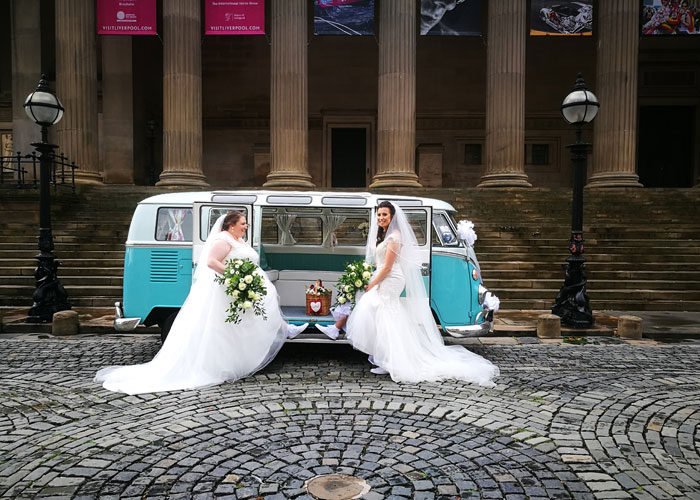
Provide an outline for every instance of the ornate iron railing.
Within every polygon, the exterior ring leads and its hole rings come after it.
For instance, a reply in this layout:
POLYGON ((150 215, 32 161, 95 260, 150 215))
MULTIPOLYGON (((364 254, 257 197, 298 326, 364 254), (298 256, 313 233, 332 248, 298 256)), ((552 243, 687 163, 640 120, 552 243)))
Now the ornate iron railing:
MULTIPOLYGON (((18 152, 11 156, 0 156, 0 187, 13 186, 22 189, 39 189, 39 172, 40 157, 34 152, 24 155, 18 152), (28 178, 30 171, 32 175, 28 178)), ((64 154, 48 153, 52 165, 50 182, 55 189, 60 186, 70 188, 75 194, 75 170, 79 168, 75 163, 70 161, 64 154)))

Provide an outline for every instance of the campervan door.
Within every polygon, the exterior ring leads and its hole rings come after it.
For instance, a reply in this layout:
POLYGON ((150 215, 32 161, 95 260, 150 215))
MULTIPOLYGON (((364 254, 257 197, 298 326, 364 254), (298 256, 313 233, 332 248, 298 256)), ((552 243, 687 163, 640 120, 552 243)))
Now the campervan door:
POLYGON ((242 212, 246 218, 248 225, 248 229, 244 239, 252 245, 253 226, 254 227, 252 202, 255 200, 255 196, 235 196, 214 195, 211 202, 195 202, 193 208, 193 251, 192 255, 193 267, 193 275, 204 245, 212 227, 218 218, 223 215, 232 210, 236 210, 242 212))

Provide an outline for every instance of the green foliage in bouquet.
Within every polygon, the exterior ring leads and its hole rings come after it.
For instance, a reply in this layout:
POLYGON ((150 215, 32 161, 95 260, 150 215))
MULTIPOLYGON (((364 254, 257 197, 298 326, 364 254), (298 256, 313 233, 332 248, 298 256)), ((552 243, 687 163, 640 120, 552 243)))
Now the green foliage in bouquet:
POLYGON ((240 314, 248 310, 252 310, 256 316, 261 316, 267 320, 266 312, 262 304, 263 298, 267 293, 260 268, 249 259, 235 259, 227 261, 223 275, 215 275, 215 281, 225 286, 225 293, 233 299, 227 311, 228 315, 226 322, 240 323, 241 319, 240 314))
POLYGON ((364 261, 359 261, 347 264, 343 274, 339 279, 337 285, 338 292, 337 296, 336 305, 340 304, 351 303, 353 309, 355 305, 357 293, 362 290, 368 285, 371 278, 374 267, 364 261))

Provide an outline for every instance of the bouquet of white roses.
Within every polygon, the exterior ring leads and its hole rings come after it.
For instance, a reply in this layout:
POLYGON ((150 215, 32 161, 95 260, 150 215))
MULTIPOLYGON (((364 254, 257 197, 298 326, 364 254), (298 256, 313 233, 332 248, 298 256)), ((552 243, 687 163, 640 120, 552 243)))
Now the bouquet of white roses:
POLYGON ((215 282, 225 285, 225 293, 233 298, 227 311, 228 315, 226 322, 240 323, 240 313, 251 309, 257 315, 267 319, 266 313, 262 304, 262 298, 268 294, 259 267, 249 259, 235 259, 227 261, 223 275, 215 275, 215 282))
POLYGON ((339 279, 337 285, 338 292, 336 304, 342 305, 346 303, 351 303, 354 308, 357 293, 363 290, 369 283, 372 274, 373 266, 363 261, 361 261, 347 264, 344 273, 339 279))

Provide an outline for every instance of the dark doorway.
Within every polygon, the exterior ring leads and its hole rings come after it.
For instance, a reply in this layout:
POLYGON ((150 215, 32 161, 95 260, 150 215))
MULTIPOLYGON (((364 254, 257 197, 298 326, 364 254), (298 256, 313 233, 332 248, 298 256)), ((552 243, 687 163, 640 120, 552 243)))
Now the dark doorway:
POLYGON ((695 108, 691 106, 644 106, 640 108, 639 125, 638 158, 639 181, 646 187, 693 187, 694 166, 695 108))
POLYGON ((331 187, 366 187, 366 138, 367 130, 363 128, 331 128, 331 187))

